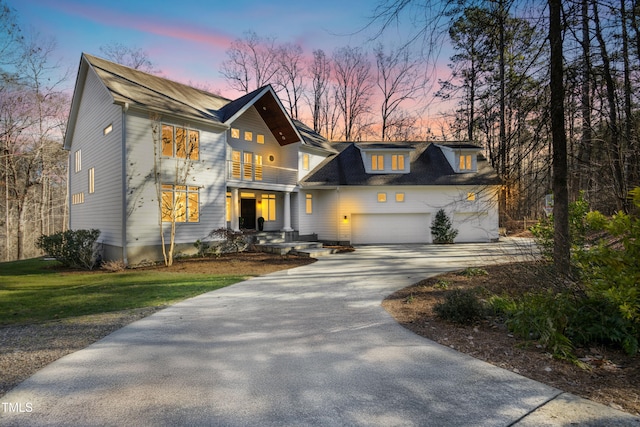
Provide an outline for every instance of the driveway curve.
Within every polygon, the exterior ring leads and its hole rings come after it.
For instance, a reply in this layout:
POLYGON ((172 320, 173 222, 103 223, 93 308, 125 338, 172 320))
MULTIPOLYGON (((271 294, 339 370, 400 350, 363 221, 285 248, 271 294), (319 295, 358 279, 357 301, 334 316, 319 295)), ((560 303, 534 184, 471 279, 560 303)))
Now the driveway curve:
MULTIPOLYGON (((354 252, 323 257, 314 264, 249 280, 187 300, 125 327, 85 349, 64 357, 44 368, 2 398, 0 425, 44 425, 229 426, 454 426, 459 425, 488 426, 539 425, 556 420, 557 413, 545 414, 543 409, 568 397, 560 391, 488 364, 424 339, 399 326, 381 307, 381 300, 392 292, 433 274, 468 266, 507 261, 532 253, 527 240, 507 239, 501 243, 442 246, 362 246, 354 252)), ((605 411, 607 421, 628 420, 623 413, 605 411)))

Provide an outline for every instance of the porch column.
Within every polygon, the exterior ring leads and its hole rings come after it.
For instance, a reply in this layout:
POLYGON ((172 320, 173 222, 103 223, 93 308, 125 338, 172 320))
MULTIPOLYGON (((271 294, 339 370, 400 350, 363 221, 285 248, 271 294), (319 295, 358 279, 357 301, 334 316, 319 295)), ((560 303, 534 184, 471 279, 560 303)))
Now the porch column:
POLYGON ((239 192, 238 188, 231 188, 231 219, 230 226, 233 231, 240 231, 239 224, 239 214, 240 216, 239 207, 239 192))
POLYGON ((294 231, 291 227, 291 206, 290 197, 291 193, 289 192, 285 192, 284 195, 284 226, 282 231, 288 232, 289 231, 294 231))

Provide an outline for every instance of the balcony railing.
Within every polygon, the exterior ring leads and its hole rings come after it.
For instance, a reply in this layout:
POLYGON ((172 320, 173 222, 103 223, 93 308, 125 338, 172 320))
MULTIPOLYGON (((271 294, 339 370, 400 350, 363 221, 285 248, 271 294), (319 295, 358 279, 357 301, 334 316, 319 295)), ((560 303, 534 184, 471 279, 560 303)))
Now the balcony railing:
POLYGON ((246 163, 234 161, 227 161, 227 181, 237 181, 287 185, 295 185, 297 182, 297 170, 295 169, 255 164, 256 163, 246 163))

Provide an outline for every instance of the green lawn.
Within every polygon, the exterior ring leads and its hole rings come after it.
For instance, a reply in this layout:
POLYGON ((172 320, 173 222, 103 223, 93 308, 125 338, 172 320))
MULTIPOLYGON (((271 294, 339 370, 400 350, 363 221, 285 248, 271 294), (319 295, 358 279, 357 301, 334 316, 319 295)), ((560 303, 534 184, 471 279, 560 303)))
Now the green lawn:
POLYGON ((158 270, 128 270, 116 273, 100 272, 81 272, 65 273, 55 268, 57 262, 38 259, 0 263, 0 326, 14 324, 23 324, 77 316, 129 309, 170 304, 206 292, 224 287, 245 279, 239 276, 175 273, 158 270))

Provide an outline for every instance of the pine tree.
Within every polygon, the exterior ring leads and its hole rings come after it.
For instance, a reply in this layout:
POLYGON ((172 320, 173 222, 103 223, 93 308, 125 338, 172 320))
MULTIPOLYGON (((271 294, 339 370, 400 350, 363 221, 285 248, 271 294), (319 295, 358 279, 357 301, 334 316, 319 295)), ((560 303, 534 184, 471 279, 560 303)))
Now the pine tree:
POLYGON ((433 243, 440 244, 449 244, 454 243, 454 239, 458 234, 458 230, 453 228, 451 220, 449 219, 444 210, 445 209, 440 209, 436 214, 434 219, 430 228, 433 236, 433 243))

